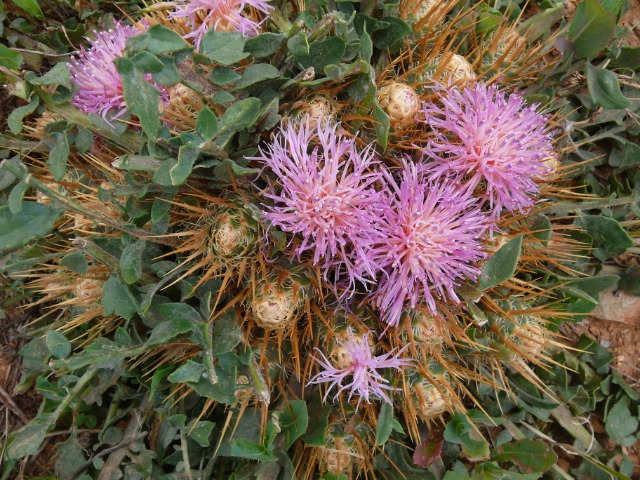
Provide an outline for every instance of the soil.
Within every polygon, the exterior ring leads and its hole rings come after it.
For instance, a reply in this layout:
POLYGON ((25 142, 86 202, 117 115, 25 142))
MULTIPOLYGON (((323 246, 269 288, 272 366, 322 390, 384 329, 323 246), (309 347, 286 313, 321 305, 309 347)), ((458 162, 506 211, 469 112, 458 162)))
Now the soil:
POLYGON ((623 43, 629 46, 634 47, 640 46, 640 0, 631 0, 629 9, 619 23, 624 27, 631 31, 623 41, 623 43))

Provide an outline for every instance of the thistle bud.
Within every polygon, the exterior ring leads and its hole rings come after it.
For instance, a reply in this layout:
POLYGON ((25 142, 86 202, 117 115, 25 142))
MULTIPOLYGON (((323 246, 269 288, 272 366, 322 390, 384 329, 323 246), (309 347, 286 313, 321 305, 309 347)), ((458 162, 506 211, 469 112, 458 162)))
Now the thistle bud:
POLYGON ((79 279, 73 289, 74 294, 81 304, 88 307, 96 304, 100 300, 102 296, 103 282, 99 280, 91 278, 82 278, 84 279, 79 279))
POLYGON ((444 72, 443 77, 449 78, 455 82, 469 83, 475 79, 475 74, 471 65, 465 58, 458 54, 454 54, 446 58, 444 65, 442 65, 444 72))
POLYGON ((250 306, 254 319, 259 326, 266 329, 283 330, 287 328, 292 322, 295 316, 296 311, 300 304, 301 300, 299 292, 295 292, 293 287, 286 287, 279 285, 275 282, 266 281, 260 283, 256 288, 256 290, 251 299, 250 306))
POLYGON ((353 449, 352 442, 353 437, 349 436, 344 437, 329 435, 327 442, 327 448, 324 449, 323 462, 327 472, 336 476, 344 474, 350 475, 353 469, 354 463, 353 459, 356 454, 353 449))
POLYGON ((547 339, 548 331, 541 323, 538 318, 533 317, 528 319, 526 325, 517 326, 512 333, 515 337, 521 350, 525 353, 533 357, 541 356, 540 355, 544 350, 547 339))
POLYGON ((334 116, 336 109, 334 102, 325 96, 321 95, 315 95, 313 96, 293 104, 294 118, 301 118, 305 116, 309 117, 309 125, 312 129, 325 122, 327 118, 334 116))
MULTIPOLYGON (((419 417, 426 421, 430 420, 434 417, 443 413, 450 409, 449 403, 443 394, 434 385, 424 378, 420 378, 416 383, 412 384, 412 400, 417 413, 419 417)), ((446 381, 446 376, 441 375, 436 378, 442 378, 443 382, 446 381)))
POLYGON ((515 61, 525 48, 527 43, 526 39, 519 34, 514 28, 508 27, 494 33, 492 39, 492 47, 490 53, 498 57, 504 57, 505 61, 510 63, 515 61), (495 36, 500 35, 496 42, 495 36))
MULTIPOLYGON (((361 345, 365 338, 365 334, 358 332, 353 332, 350 328, 337 334, 335 339, 343 341, 339 343, 335 341, 333 342, 329 351, 329 357, 336 368, 341 369, 349 368, 353 362, 353 358, 350 352, 342 342, 349 340, 358 344, 361 345)), ((367 342, 371 351, 374 351, 374 344, 371 335, 366 335, 367 342)))
POLYGON ((411 321, 411 327, 414 341, 434 345, 440 345, 443 341, 442 324, 434 317, 430 315, 426 315, 420 311, 416 311, 411 321))
POLYGON ((382 108, 384 108, 391 120, 403 124, 408 124, 413 123, 420 109, 420 103, 419 98, 415 90, 407 84, 393 82, 388 85, 382 87, 378 93, 378 100, 382 108))
POLYGON ((214 218, 211 228, 211 234, 210 247, 214 254, 222 261, 227 264, 236 264, 248 255, 255 245, 257 237, 256 232, 256 224, 253 222, 248 213, 240 209, 225 208, 214 218))

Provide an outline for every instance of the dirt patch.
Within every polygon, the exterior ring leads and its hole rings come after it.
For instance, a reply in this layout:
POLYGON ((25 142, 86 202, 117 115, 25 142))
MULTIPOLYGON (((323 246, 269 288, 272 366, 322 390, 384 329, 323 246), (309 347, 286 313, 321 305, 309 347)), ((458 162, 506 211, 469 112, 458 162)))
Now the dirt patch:
POLYGON ((626 45, 633 47, 640 46, 640 0, 631 0, 630 8, 621 19, 620 25, 630 30, 630 32, 623 41, 626 45))

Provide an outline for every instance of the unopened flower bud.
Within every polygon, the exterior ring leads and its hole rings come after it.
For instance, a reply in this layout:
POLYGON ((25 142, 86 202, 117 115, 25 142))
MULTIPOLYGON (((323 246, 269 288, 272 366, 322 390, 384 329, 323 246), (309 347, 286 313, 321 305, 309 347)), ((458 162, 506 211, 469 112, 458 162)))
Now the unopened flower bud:
POLYGON ((420 108, 420 103, 418 95, 412 87, 402 83, 394 82, 381 88, 378 94, 378 100, 382 108, 384 108, 391 120, 404 124, 413 123, 420 108))

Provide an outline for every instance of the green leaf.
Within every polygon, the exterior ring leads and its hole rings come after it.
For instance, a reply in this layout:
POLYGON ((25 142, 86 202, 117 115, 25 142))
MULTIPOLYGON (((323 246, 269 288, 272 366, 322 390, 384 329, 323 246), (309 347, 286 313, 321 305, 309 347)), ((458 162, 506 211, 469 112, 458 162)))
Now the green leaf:
POLYGON ((576 51, 578 58, 583 58, 594 57, 606 47, 612 39, 615 32, 616 20, 615 16, 607 12, 597 0, 584 0, 578 5, 569 27, 569 38, 572 42, 576 51))
POLYGON ((127 39, 127 49, 134 52, 137 52, 145 50, 156 55, 181 51, 190 47, 180 35, 174 31, 162 25, 153 25, 146 32, 138 36, 127 39))
POLYGON ((628 398, 623 396, 611 409, 607 415, 605 423, 605 429, 612 441, 620 445, 627 447, 634 445, 637 442, 636 433, 639 423, 637 417, 632 415, 628 405, 628 398))
POLYGON ((103 315, 106 316, 115 313, 128 320, 134 316, 137 310, 137 305, 135 299, 130 292, 127 286, 118 277, 112 277, 106 281, 103 287, 103 315))
POLYGON ((613 286, 621 278, 616 275, 598 275, 596 276, 581 278, 559 278, 559 282, 566 281, 568 282, 563 285, 579 289, 595 299, 598 298, 599 293, 613 286))
POLYGON ((244 71, 240 80, 234 85, 234 89, 242 89, 263 81, 273 79, 279 78, 280 74, 277 68, 269 64, 264 63, 260 64, 255 64, 247 67, 244 71))
POLYGON ((181 383, 192 382, 197 383, 202 378, 205 368, 203 364, 188 359, 185 364, 181 366, 166 378, 172 383, 181 383))
POLYGON ((202 316, 192 307, 184 303, 165 303, 158 306, 158 311, 162 319, 167 319, 167 320, 176 318, 191 321, 189 322, 195 323, 202 322, 202 316))
POLYGON ((11 132, 16 135, 22 132, 23 126, 22 119, 35 111, 39 104, 39 97, 33 96, 28 104, 24 106, 14 109, 9 115, 7 119, 7 123, 11 132))
POLYGON ((191 331, 194 325, 192 321, 182 318, 175 318, 170 320, 162 322, 154 327, 148 339, 145 343, 145 347, 155 346, 164 344, 176 337, 191 331))
POLYGON ((392 422, 394 418, 392 405, 391 405, 386 402, 382 402, 376 428, 376 445, 379 446, 385 445, 391 435, 392 429, 392 422))
POLYGON ((10 70, 18 70, 22 64, 23 60, 23 56, 18 52, 12 50, 4 45, 0 44, 0 65, 10 70))
POLYGON ((309 55, 310 49, 307 37, 303 32, 299 32, 288 40, 287 43, 288 50, 296 57, 304 57, 309 55))
POLYGON ((400 19, 395 17, 384 17, 382 20, 390 25, 385 28, 378 30, 373 33, 373 43, 379 50, 389 50, 392 54, 399 49, 403 42, 403 41, 412 31, 411 27, 406 23, 400 19))
POLYGON ((329 417, 332 410, 331 405, 323 405, 319 393, 311 398, 309 410, 312 412, 309 425, 306 432, 303 437, 302 437, 306 445, 312 446, 321 447, 326 445, 326 433, 329 427, 329 417))
POLYGON ((455 413, 446 425, 443 436, 445 440, 462 446, 466 454, 471 461, 476 461, 488 458, 489 454, 489 446, 486 440, 480 436, 468 418, 463 413, 455 413))
POLYGON ((146 245, 146 242, 141 239, 126 246, 124 249, 119 262, 122 279, 128 284, 132 284, 141 278, 143 267, 143 256, 146 245))
POLYGON ((44 440, 46 432, 52 427, 55 417, 51 414, 41 414, 26 425, 12 434, 10 441, 7 445, 6 451, 8 459, 16 459, 35 454, 39 450, 40 446, 44 440))
POLYGON ((200 47, 201 53, 205 55, 214 62, 224 65, 230 65, 236 63, 250 55, 244 51, 245 39, 241 33, 237 32, 217 32, 213 29, 209 29, 203 38, 200 47))
POLYGON ((521 251, 522 243, 522 234, 503 245, 484 265, 478 287, 483 290, 496 286, 511 278, 515 272, 521 251))
POLYGON ((226 159, 223 161, 218 163, 214 168, 214 173, 217 179, 229 183, 235 178, 241 177, 247 175, 256 177, 260 172, 260 168, 251 168, 243 167, 239 165, 231 159, 226 159))
POLYGON ((236 72, 232 69, 227 67, 218 66, 211 70, 209 76, 209 80, 216 85, 221 86, 235 82, 241 78, 241 75, 236 72))
POLYGON ((261 461, 277 461, 277 457, 268 451, 264 446, 255 444, 245 439, 237 439, 232 442, 231 447, 231 454, 232 456, 244 458, 261 461))
POLYGON ((158 73, 162 71, 164 67, 163 62, 157 57, 153 54, 147 51, 142 51, 134 55, 131 59, 136 69, 142 72, 147 73, 158 73))
POLYGON ((323 72, 325 67, 332 64, 338 64, 342 58, 346 50, 346 43, 341 39, 337 37, 329 37, 329 38, 311 43, 309 47, 309 55, 294 55, 293 59, 305 68, 313 67, 317 75, 323 72))
POLYGON ((192 171, 194 165, 200 153, 200 148, 197 146, 186 144, 188 145, 183 145, 179 148, 178 161, 169 171, 172 185, 178 186, 185 183, 192 171))
POLYGON ((512 462, 521 467, 531 472, 545 472, 555 464, 558 458, 550 446, 539 440, 519 440, 503 444, 494 449, 491 455, 491 460, 501 462, 512 462))
POLYGON ((306 402, 302 400, 291 400, 288 405, 284 405, 284 410, 280 416, 280 426, 285 436, 285 450, 289 449, 296 439, 302 436, 307 431, 309 420, 306 402))
POLYGON ((248 39, 245 44, 244 50, 250 53, 254 58, 265 58, 270 56, 276 52, 279 49, 286 37, 286 34, 282 33, 275 33, 267 32, 248 39))
POLYGON ((388 139, 390 127, 390 122, 388 117, 386 113, 378 103, 377 98, 374 101, 372 112, 373 117, 376 122, 374 125, 377 141, 383 151, 387 149, 388 143, 388 139))
POLYGON ((12 0, 14 4, 21 8, 31 16, 41 21, 45 21, 44 15, 39 5, 37 0, 12 0))
POLYGON ((78 477, 76 473, 83 470, 86 460, 83 448, 79 445, 77 436, 74 432, 67 441, 59 445, 57 451, 57 458, 55 464, 55 469, 61 480, 73 480, 77 478, 81 479, 83 477, 78 477))
POLYGON ((220 119, 218 127, 218 137, 229 136, 243 129, 250 127, 257 119, 259 115, 261 103, 259 99, 251 97, 237 102, 228 108, 220 119))
POLYGON ((185 428, 188 432, 188 437, 197 442, 200 446, 204 448, 210 446, 210 442, 209 440, 212 431, 215 425, 215 423, 208 421, 199 421, 195 419, 185 428))
POLYGON ((364 24, 363 32, 360 38, 360 54, 362 59, 370 64, 373 53, 373 43, 370 36, 366 30, 366 24, 364 24))
POLYGON ((604 108, 613 109, 622 109, 630 107, 631 103, 621 92, 617 76, 614 72, 594 66, 587 62, 586 71, 587 69, 587 83, 590 95, 593 101, 604 108))
POLYGON ((212 354, 217 357, 218 356, 233 351, 236 346, 243 340, 242 331, 236 322, 236 314, 231 310, 221 316, 213 323, 212 340, 212 354))
POLYGON ((208 107, 204 107, 199 113, 196 122, 196 131, 199 136, 205 141, 210 141, 216 133, 218 129, 218 121, 216 116, 208 107))
POLYGON ((545 245, 551 239, 552 231, 552 225, 549 219, 544 215, 540 214, 535 216, 534 221, 531 227, 532 232, 534 237, 539 240, 545 245))
POLYGON ((25 74, 25 79, 30 83, 34 85, 40 85, 44 86, 53 85, 61 85, 69 89, 71 89, 73 85, 70 78, 70 71, 66 62, 59 62, 52 68, 39 78, 34 72, 30 71, 25 74))
POLYGON ((35 238, 41 237, 49 233, 52 229, 59 215, 59 211, 51 205, 46 205, 35 202, 25 201, 19 214, 11 214, 9 207, 5 205, 0 207, 0 250, 14 248, 22 245, 35 238))
POLYGON ((13 187, 11 191, 8 198, 7 204, 9 207, 11 214, 19 214, 22 209, 24 195, 29 188, 26 182, 21 181, 13 187))
POLYGON ((620 225, 615 219, 602 216, 592 215, 586 215, 579 218, 578 222, 592 239, 595 248, 593 255, 602 261, 622 255, 630 248, 634 246, 633 241, 629 235, 620 225))
POLYGON ((58 262, 62 265, 65 266, 78 273, 82 275, 86 274, 88 270, 88 263, 84 254, 84 253, 78 251, 67 254, 58 262))
POLYGON ((55 144, 49 153, 47 163, 52 173, 54 180, 61 181, 66 174, 67 166, 67 161, 70 151, 66 132, 54 132, 53 136, 55 144))
POLYGON ((136 69, 132 60, 127 58, 122 57, 115 60, 117 69, 122 78, 124 98, 131 114, 135 115, 139 118, 141 126, 149 138, 155 138, 161 126, 160 121, 158 108, 159 102, 159 92, 154 88, 150 82, 146 80, 141 72, 136 69))
POLYGON ((49 330, 46 334, 45 339, 48 350, 50 351, 52 355, 59 359, 65 358, 70 354, 71 350, 71 344, 64 335, 54 330, 49 330))

